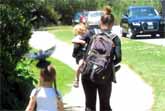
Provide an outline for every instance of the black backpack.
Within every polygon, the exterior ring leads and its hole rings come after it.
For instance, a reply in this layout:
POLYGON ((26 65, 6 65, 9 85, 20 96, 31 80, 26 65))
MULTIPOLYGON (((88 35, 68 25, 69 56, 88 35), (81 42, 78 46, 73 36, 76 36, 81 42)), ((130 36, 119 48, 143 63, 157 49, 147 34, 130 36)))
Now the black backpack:
POLYGON ((81 66, 80 70, 82 74, 89 74, 90 78, 91 81, 98 84, 102 84, 109 80, 110 74, 109 70, 108 72, 107 70, 109 66, 112 61, 112 51, 114 47, 114 44, 112 40, 113 39, 117 36, 114 34, 109 34, 105 32, 103 32, 98 34, 97 34, 93 36, 88 46, 87 51, 85 56, 83 65, 81 66))

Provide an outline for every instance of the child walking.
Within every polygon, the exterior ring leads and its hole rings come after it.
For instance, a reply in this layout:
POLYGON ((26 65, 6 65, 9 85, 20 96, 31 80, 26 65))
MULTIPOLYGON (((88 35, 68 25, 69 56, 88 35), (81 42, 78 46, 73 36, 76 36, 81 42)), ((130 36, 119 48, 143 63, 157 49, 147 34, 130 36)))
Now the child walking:
POLYGON ((41 68, 40 73, 40 81, 39 86, 38 88, 34 88, 31 93, 30 96, 29 104, 28 105, 25 111, 34 111, 35 106, 37 103, 36 111, 58 111, 57 106, 57 95, 56 88, 55 90, 52 86, 53 83, 56 79, 56 72, 55 67, 54 69, 52 65, 49 65, 44 68, 41 68))
POLYGON ((83 63, 83 58, 85 51, 86 46, 86 42, 83 40, 81 40, 83 35, 86 33, 87 29, 85 25, 83 24, 77 24, 73 29, 75 35, 77 35, 73 38, 72 42, 74 45, 73 55, 71 56, 75 57, 76 61, 76 62, 78 65, 76 72, 76 79, 73 86, 76 88, 79 87, 79 80, 80 72, 80 68, 83 63))

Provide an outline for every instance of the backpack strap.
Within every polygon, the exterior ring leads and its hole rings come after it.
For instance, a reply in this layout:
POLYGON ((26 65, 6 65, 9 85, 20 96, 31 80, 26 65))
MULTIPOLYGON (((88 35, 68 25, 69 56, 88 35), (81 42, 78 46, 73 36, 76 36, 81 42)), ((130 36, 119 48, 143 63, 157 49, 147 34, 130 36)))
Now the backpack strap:
POLYGON ((40 90, 40 88, 36 88, 36 90, 34 94, 35 98, 36 97, 40 90))
MULTIPOLYGON (((117 35, 113 33, 110 33, 110 34, 106 32, 104 32, 105 35, 113 41, 114 38, 118 36, 117 35)), ((115 44, 113 42, 113 47, 115 47, 115 44)))
POLYGON ((57 89, 56 81, 54 79, 54 89, 57 96, 57 98, 61 100, 62 98, 60 94, 57 89))
POLYGON ((110 33, 104 32, 103 32, 106 36, 112 40, 116 37, 117 37, 117 35, 112 33, 108 34, 110 33))
POLYGON ((94 28, 94 35, 96 35, 102 33, 102 31, 100 29, 94 28))
POLYGON ((99 30, 101 29, 94 28, 94 32, 95 34, 93 35, 104 34, 109 38, 112 40, 116 37, 117 37, 117 35, 113 33, 108 33, 104 31, 99 30))

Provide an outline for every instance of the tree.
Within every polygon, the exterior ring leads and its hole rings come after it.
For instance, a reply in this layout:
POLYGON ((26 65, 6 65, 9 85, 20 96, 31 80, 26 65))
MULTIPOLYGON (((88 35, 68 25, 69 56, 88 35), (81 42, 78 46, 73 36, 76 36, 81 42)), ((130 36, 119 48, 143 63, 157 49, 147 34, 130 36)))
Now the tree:
POLYGON ((50 23, 51 23, 51 20, 56 20, 54 15, 56 11, 50 11, 53 9, 42 2, 37 0, 5 0, 0 2, 0 8, 1 12, 0 21, 0 29, 1 33, 0 40, 0 90, 0 110, 23 110, 26 105, 29 98, 29 94, 34 86, 34 82, 37 80, 33 77, 33 73, 29 71, 29 66, 30 62, 25 62, 24 54, 26 54, 29 50, 30 49, 28 43, 32 33, 32 26, 36 26, 36 24, 43 22, 43 19, 40 19, 40 17, 44 18, 45 22, 50 23))
POLYGON ((165 0, 159 0, 161 1, 162 9, 162 15, 165 19, 165 0))
POLYGON ((79 11, 81 11, 88 10, 86 11, 95 10, 102 9, 103 6, 107 4, 107 0, 93 0, 91 4, 91 0, 54 0, 56 1, 49 1, 49 3, 51 2, 51 4, 54 4, 54 8, 60 15, 61 13, 61 19, 59 19, 63 22, 62 23, 66 24, 70 24, 72 23, 72 19, 74 14, 79 11))

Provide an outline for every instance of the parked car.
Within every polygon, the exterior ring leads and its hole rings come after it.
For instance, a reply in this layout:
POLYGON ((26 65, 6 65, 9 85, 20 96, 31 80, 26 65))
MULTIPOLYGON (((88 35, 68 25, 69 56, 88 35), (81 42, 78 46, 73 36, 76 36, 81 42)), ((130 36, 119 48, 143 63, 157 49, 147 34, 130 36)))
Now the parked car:
POLYGON ((85 11, 81 12, 76 12, 73 17, 72 22, 73 25, 77 24, 81 22, 87 23, 86 22, 86 20, 87 12, 85 11))
POLYGON ((120 25, 122 28, 122 36, 124 37, 128 36, 130 38, 136 38, 137 35, 151 35, 152 37, 156 37, 159 33, 159 36, 162 36, 163 32, 163 26, 161 21, 161 17, 157 11, 157 10, 150 6, 130 6, 123 15, 121 19, 120 25))
POLYGON ((100 20, 102 15, 103 15, 103 11, 88 11, 87 14, 86 18, 87 16, 87 22, 86 23, 89 28, 98 27, 99 25, 100 20))

